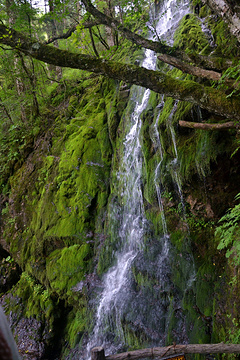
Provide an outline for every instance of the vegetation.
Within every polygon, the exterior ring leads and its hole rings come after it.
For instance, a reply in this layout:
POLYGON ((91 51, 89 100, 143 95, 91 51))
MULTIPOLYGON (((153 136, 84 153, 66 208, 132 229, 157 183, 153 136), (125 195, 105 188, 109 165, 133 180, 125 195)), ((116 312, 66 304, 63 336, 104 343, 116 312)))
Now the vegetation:
MULTIPOLYGON (((152 89, 148 106, 142 114, 141 138, 144 163, 142 185, 147 227, 145 238, 146 250, 141 252, 132 270, 132 297, 125 316, 120 321, 129 348, 134 349, 154 344, 162 329, 167 329, 162 340, 167 344, 178 341, 178 335, 185 328, 190 343, 239 341, 239 221, 240 217, 239 196, 239 143, 238 125, 240 113, 239 88, 239 39, 227 29, 217 6, 213 13, 209 6, 201 3, 192 4, 192 12, 183 18, 175 34, 173 46, 169 46, 161 39, 147 40, 148 26, 156 28, 154 17, 149 16, 149 1, 96 2, 49 1, 45 14, 27 2, 9 0, 1 2, 0 13, 0 190, 1 220, 0 273, 6 276, 17 269, 17 276, 11 278, 9 287, 4 287, 0 279, 2 303, 8 314, 15 313, 13 326, 20 335, 23 318, 29 328, 37 323, 39 327, 39 338, 45 345, 45 357, 64 359, 80 357, 81 346, 92 329, 96 298, 101 287, 101 276, 114 262, 118 243, 115 228, 119 226, 119 213, 121 206, 121 190, 116 187, 127 119, 133 108, 126 105, 130 96, 134 97, 131 83, 152 89), (166 275, 167 288, 163 290, 161 281, 156 274, 162 249, 163 220, 164 216, 169 234, 169 243, 172 253, 169 266, 175 270, 166 275), (228 118, 235 124, 230 130, 207 131, 179 126, 181 120, 195 124, 225 124, 228 118), (137 64, 143 57, 143 48, 154 49, 158 55, 157 71, 146 70, 137 64), (149 304, 153 312, 145 311, 146 322, 137 321, 132 304, 139 298, 144 310, 149 304), (161 151, 154 141, 156 128, 161 142, 161 151), (213 44, 204 30, 203 24, 212 32, 213 44), (114 203, 116 210, 114 222, 109 213, 114 203), (162 209, 160 206, 156 186, 161 190, 162 209), (158 319, 164 308, 169 316, 158 319), (144 266, 146 258, 152 265, 144 266)), ((30 345, 23 346, 19 336, 24 358, 30 345)), ((225 19, 230 25, 232 19, 225 19)))
MULTIPOLYGON (((180 81, 175 78, 168 77, 163 73, 155 72, 144 69, 138 66, 113 62, 109 60, 69 51, 51 47, 40 42, 19 32, 15 29, 2 24, 0 28, 0 39, 3 44, 11 47, 19 52, 30 56, 56 66, 76 68, 90 71, 120 80, 128 81, 151 89, 157 92, 164 93, 177 99, 190 101, 210 111, 218 114, 227 118, 234 118, 238 120, 239 107, 238 102, 233 96, 230 101, 223 91, 217 90, 207 86, 200 85, 194 81, 180 81)), ((108 16, 93 6, 89 0, 84 0, 83 2, 87 11, 95 18, 97 22, 110 27, 116 36, 116 31, 118 31, 126 38, 141 46, 152 49, 165 55, 164 61, 171 63, 182 70, 193 74, 197 73, 200 77, 214 80, 219 79, 219 71, 225 69, 226 65, 226 59, 222 60, 217 59, 208 55, 204 60, 207 64, 207 69, 202 68, 193 58, 194 57, 199 61, 204 59, 196 54, 190 56, 185 52, 181 50, 181 46, 178 48, 172 48, 158 41, 149 41, 125 27, 116 19, 108 16), (186 61, 195 62, 195 66, 189 68, 186 61), (220 62, 225 63, 220 66, 220 62), (213 71, 209 73, 209 68, 213 71)), ((98 55, 95 44, 92 40, 93 51, 98 55)), ((117 42, 112 38, 113 44, 117 42)), ((87 22, 86 27, 90 26, 87 22)))
MULTIPOLYGON (((227 248, 226 254, 227 258, 231 257, 233 262, 239 266, 240 262, 239 227, 240 213, 240 205, 238 204, 233 207, 234 208, 229 209, 227 213, 220 219, 220 223, 216 230, 216 236, 220 238, 220 241, 217 249, 221 250, 227 248)), ((239 200, 240 195, 239 194, 236 196, 236 200, 239 200)))

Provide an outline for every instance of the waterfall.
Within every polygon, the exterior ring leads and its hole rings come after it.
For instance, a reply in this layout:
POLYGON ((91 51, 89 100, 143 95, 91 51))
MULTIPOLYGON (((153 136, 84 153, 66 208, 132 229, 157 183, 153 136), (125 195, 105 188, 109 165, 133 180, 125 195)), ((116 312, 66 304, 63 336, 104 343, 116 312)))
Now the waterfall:
MULTIPOLYGON (((128 292, 129 271, 138 251, 142 248, 145 224, 143 198, 141 186, 142 168, 142 156, 140 140, 141 121, 140 116, 142 112, 146 107, 150 96, 150 91, 136 86, 132 89, 132 102, 137 102, 130 118, 129 127, 124 142, 124 151, 118 174, 118 190, 121 194, 122 210, 121 212, 122 220, 118 230, 118 235, 124 247, 117 252, 117 263, 108 271, 103 280, 104 284, 104 288, 97 311, 96 317, 96 321, 92 336, 88 344, 88 351, 100 341, 106 350, 106 354, 116 350, 122 347, 121 340, 117 346, 108 342, 102 335, 109 327, 120 339, 124 339, 123 330, 121 326, 121 307, 124 296, 124 292, 128 292)), ((152 51, 146 50, 146 56, 142 65, 152 70, 155 65, 155 55, 152 51)))
MULTIPOLYGON (((162 214, 162 220, 163 234, 161 238, 152 240, 147 252, 145 248, 145 238, 148 231, 148 222, 145 216, 142 188, 143 158, 140 135, 142 123, 141 114, 147 107, 151 91, 133 85, 128 106, 133 109, 130 118, 125 115, 124 122, 126 131, 115 186, 118 200, 117 205, 113 203, 110 207, 109 222, 117 223, 114 235, 117 245, 115 253, 115 263, 103 277, 103 290, 99 297, 95 318, 95 325, 88 341, 85 359, 90 357, 90 349, 95 346, 104 346, 106 356, 128 347, 127 335, 122 324, 123 320, 131 325, 133 329, 140 328, 153 343, 158 344, 164 344, 164 335, 159 336, 159 332, 167 327, 167 309, 171 301, 169 293, 172 291, 169 276, 170 268, 167 260, 170 249, 160 187, 158 183, 160 164, 157 165, 155 172, 155 184, 159 207, 162 214), (148 292, 148 297, 144 296, 142 291, 137 292, 132 288, 133 283, 134 269, 141 271, 145 274, 154 273, 156 283, 155 288, 148 292), (149 258, 148 265, 144 256, 149 258), (155 290, 160 294, 156 297, 155 290)), ((175 0, 169 0, 163 4, 157 25, 151 38, 156 36, 167 39, 173 34, 179 20, 188 10, 188 3, 179 3, 175 0)), ((156 54, 147 48, 142 66, 152 70, 156 68, 156 54)), ((155 145, 162 159, 161 143, 156 131, 157 141, 155 145)))

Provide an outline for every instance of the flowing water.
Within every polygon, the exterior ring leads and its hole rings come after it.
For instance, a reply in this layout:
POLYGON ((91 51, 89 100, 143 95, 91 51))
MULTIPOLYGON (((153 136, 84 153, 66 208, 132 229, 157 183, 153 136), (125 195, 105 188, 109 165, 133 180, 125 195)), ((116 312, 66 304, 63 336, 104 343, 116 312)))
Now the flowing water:
MULTIPOLYGON (((95 346, 103 346, 107 355, 129 347, 129 329, 127 333, 124 324, 129 324, 133 332, 141 331, 151 343, 164 344, 165 338, 163 333, 168 325, 169 314, 167 310, 172 302, 177 304, 178 300, 172 300, 174 292, 169 276, 171 270, 168 258, 171 250, 162 200, 160 175, 161 161, 163 157, 161 143, 157 130, 157 123, 156 121, 153 143, 160 155, 160 161, 156 166, 154 182, 162 221, 163 234, 157 239, 152 237, 149 233, 149 225, 145 215, 143 196, 142 192, 143 156, 141 148, 141 114, 147 107, 151 91, 133 85, 128 106, 134 108, 130 117, 124 119, 126 131, 116 184, 114 185, 117 192, 116 197, 118 198, 117 205, 112 204, 110 208, 109 221, 114 223, 116 243, 117 247, 115 253, 115 263, 103 277, 103 289, 98 301, 98 305, 95 318, 95 324, 87 346, 87 354, 85 358, 89 358, 90 349, 95 346), (147 278, 150 273, 155 279, 154 288, 145 288, 141 290, 134 288, 134 277, 144 276, 147 278), (146 237, 151 244, 146 251, 146 237)), ((162 7, 158 22, 152 37, 157 36, 168 40, 176 27, 178 22, 188 10, 188 4, 174 0, 168 0, 162 7)), ((142 66, 154 70, 156 66, 156 53, 146 49, 142 66)), ((182 328, 182 324, 178 325, 182 328)))

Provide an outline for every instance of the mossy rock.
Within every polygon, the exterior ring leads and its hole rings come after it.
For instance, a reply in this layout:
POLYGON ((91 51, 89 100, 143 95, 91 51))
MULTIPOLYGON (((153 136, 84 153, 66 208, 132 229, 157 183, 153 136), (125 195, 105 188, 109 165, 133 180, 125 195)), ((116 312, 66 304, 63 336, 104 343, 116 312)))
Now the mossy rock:
POLYGON ((72 290, 75 285, 82 280, 83 280, 89 268, 89 260, 92 256, 91 252, 91 248, 89 244, 84 244, 82 245, 74 245, 67 248, 56 250, 50 254, 46 260, 46 276, 52 291, 56 292, 59 296, 63 298, 67 298, 72 295, 72 290))

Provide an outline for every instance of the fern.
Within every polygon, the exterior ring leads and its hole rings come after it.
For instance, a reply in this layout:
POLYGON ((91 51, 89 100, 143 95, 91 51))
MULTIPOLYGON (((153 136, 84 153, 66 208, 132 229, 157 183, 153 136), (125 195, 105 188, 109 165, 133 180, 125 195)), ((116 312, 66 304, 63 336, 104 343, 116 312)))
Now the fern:
POLYGON ((231 96, 235 95, 239 96, 240 86, 240 60, 237 65, 230 67, 224 72, 219 82, 218 88, 220 89, 224 89, 225 90, 229 88, 229 84, 228 81, 231 80, 233 81, 232 86, 233 87, 231 93, 228 94, 227 97, 231 97, 231 96))
MULTIPOLYGON (((221 218, 219 222, 220 224, 217 228, 215 232, 216 237, 220 238, 220 240, 217 248, 220 250, 227 248, 226 257, 228 258, 233 255, 234 262, 237 264, 240 264, 240 208, 240 204, 236 204, 232 209, 229 209, 227 213, 221 218)), ((235 198, 236 200, 240 200, 240 192, 235 198)))

